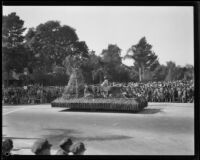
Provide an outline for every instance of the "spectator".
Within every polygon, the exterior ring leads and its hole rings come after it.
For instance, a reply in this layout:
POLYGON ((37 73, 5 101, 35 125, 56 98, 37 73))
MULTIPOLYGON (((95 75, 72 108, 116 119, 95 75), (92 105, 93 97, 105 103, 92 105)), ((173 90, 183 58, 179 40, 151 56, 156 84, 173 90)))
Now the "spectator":
POLYGON ((2 144, 2 154, 6 156, 11 155, 11 151, 13 148, 13 141, 11 139, 7 139, 3 141, 2 144))
POLYGON ((69 154, 71 145, 73 144, 71 139, 69 138, 65 138, 60 142, 59 147, 60 147, 56 154, 57 155, 68 155, 69 154))
POLYGON ((38 140, 33 144, 32 149, 31 149, 34 154, 37 155, 50 155, 50 150, 52 145, 50 144, 49 143, 47 139, 40 139, 38 140))
POLYGON ((84 143, 80 142, 77 143, 74 143, 76 144, 72 145, 71 149, 70 149, 74 156, 75 155, 83 155, 86 150, 84 143))
POLYGON ((107 77, 104 77, 105 80, 104 81, 101 85, 102 89, 103 95, 105 98, 109 96, 108 95, 109 83, 107 77))

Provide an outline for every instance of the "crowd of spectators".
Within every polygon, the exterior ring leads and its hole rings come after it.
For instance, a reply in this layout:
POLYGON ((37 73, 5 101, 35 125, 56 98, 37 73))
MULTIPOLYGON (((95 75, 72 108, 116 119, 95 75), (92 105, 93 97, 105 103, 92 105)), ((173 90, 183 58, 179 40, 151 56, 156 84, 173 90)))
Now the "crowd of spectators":
POLYGON ((183 81, 178 80, 180 81, 156 82, 138 83, 118 84, 124 86, 127 96, 135 95, 136 96, 144 96, 150 102, 176 102, 185 103, 194 102, 194 82, 192 81, 187 81, 181 80, 183 81))
MULTIPOLYGON (((109 86, 119 86, 123 88, 123 92, 125 93, 126 97, 138 97, 142 96, 147 98, 146 99, 150 102, 174 102, 187 103, 194 102, 194 82, 192 81, 186 81, 182 80, 182 81, 155 82, 139 83, 132 83, 134 82, 126 83, 119 83, 109 82, 109 86)), ((64 90, 64 86, 50 86, 46 87, 39 85, 28 85, 30 86, 18 87, 14 87, 4 88, 3 91, 3 103, 8 104, 34 104, 39 103, 37 104, 46 103, 50 103, 57 98, 62 96, 62 94, 64 90)))
POLYGON ((62 95, 64 87, 54 86, 50 86, 46 87, 39 85, 35 84, 37 85, 32 85, 21 87, 12 87, 4 88, 3 91, 3 103, 8 104, 34 104, 49 103, 51 102, 58 97, 59 97, 62 95))

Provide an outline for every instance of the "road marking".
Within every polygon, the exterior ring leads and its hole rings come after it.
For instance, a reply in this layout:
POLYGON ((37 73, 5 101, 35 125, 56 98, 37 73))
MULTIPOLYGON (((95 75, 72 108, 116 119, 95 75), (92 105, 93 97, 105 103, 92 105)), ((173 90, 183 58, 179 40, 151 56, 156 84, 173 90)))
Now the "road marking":
POLYGON ((26 109, 28 108, 26 107, 18 109, 8 112, 2 114, 4 115, 2 116, 7 115, 11 113, 15 112, 26 109))

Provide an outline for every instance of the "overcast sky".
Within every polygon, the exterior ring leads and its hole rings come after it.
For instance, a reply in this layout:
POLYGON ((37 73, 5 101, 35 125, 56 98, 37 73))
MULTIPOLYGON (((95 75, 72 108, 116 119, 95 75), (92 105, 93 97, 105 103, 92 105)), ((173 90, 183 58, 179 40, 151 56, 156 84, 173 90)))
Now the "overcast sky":
MULTIPOLYGON (((117 44, 122 50, 122 57, 130 47, 135 44, 144 36, 146 37, 148 43, 153 44, 153 50, 158 56, 160 64, 166 64, 166 61, 174 61, 178 65, 193 64, 194 58, 193 23, 193 7, 184 7, 182 6, 178 7, 172 6, 174 7, 149 7, 127 6, 124 7, 120 6, 116 7, 108 6, 3 6, 3 15, 7 15, 12 12, 16 12, 21 19, 25 21, 24 25, 26 28, 35 27, 41 23, 44 23, 50 20, 57 20, 61 22, 61 25, 68 25, 76 29, 79 39, 86 42, 90 50, 94 50, 98 56, 103 49, 107 48, 108 44, 117 44)), ((123 62, 128 65, 132 65, 133 61, 128 61, 123 62)))

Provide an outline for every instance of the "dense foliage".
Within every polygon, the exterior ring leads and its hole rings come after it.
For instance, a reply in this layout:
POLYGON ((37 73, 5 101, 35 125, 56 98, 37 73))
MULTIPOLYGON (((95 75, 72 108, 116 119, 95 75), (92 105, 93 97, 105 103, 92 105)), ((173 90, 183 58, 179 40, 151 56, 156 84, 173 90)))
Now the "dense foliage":
MULTIPOLYGON (((121 55, 121 48, 116 44, 109 44, 106 49, 105 47, 99 55, 95 54, 95 51, 89 51, 86 42, 80 41, 75 29, 73 27, 66 25, 61 25, 59 21, 49 21, 40 24, 34 28, 29 28, 27 33, 24 35, 26 29, 24 26, 24 22, 16 13, 12 13, 6 16, 3 16, 2 31, 2 71, 8 74, 14 70, 17 73, 23 74, 24 68, 28 68, 30 74, 35 83, 39 83, 45 85, 66 85, 69 78, 72 73, 74 68, 78 68, 81 69, 85 82, 89 84, 94 84, 101 83, 104 79, 105 76, 111 81, 119 82, 160 81, 183 80, 181 79, 189 80, 194 79, 194 68, 192 65, 178 66, 174 62, 170 61, 165 64, 160 64, 158 59, 159 53, 154 53, 152 45, 148 43, 145 37, 141 38, 137 44, 133 44, 128 50, 127 54, 123 58, 121 55), (134 60, 133 66, 129 67, 123 64, 122 59, 130 58, 134 60), (60 82, 62 78, 64 82, 60 82)), ((27 79, 25 74, 22 79, 27 79)))
POLYGON ((28 50, 25 48, 24 43, 24 39, 23 32, 24 32, 26 28, 24 28, 24 21, 20 19, 21 18, 15 14, 17 13, 12 13, 7 16, 3 16, 2 31, 2 72, 6 72, 8 76, 10 71, 15 70, 18 72, 21 72, 25 66, 26 67, 28 64, 28 58, 29 60, 28 50))

